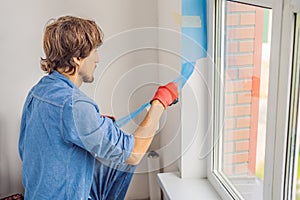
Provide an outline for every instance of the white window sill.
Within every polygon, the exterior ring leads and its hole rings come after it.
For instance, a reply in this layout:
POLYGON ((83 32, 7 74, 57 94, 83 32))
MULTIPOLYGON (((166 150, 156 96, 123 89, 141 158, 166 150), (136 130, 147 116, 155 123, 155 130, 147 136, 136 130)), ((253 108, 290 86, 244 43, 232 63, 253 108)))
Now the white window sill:
POLYGON ((221 199, 216 192, 207 179, 193 178, 180 178, 178 171, 173 173, 162 173, 158 174, 159 183, 162 190, 166 199, 169 200, 195 199, 199 199, 201 196, 201 199, 212 200, 219 200, 221 199))

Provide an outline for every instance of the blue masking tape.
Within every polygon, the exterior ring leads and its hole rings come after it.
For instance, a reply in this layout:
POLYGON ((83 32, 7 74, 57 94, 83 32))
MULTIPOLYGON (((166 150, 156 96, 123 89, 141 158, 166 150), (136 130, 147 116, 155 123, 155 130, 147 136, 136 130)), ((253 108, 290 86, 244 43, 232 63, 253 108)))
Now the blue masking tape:
POLYGON ((191 23, 194 21, 189 22, 189 26, 184 27, 184 25, 181 30, 182 32, 182 53, 183 59, 184 59, 189 62, 195 61, 199 59, 207 56, 207 19, 206 14, 207 16, 206 7, 206 0, 182 0, 182 16, 195 16, 200 17, 200 26, 197 26, 193 27, 191 23))
MULTIPOLYGON (((182 65, 181 74, 178 78, 173 81, 174 82, 176 82, 178 86, 179 93, 184 86, 191 75, 193 73, 194 69, 195 62, 190 62, 192 63, 185 63, 182 65)), ((120 127, 121 127, 125 125, 130 121, 136 117, 138 115, 145 109, 150 106, 150 103, 146 103, 136 110, 128 115, 116 121, 116 124, 120 127)))
POLYGON ((181 91, 184 86, 185 85, 187 81, 190 77, 194 70, 195 62, 190 62, 192 63, 186 63, 182 64, 181 73, 180 77, 179 77, 172 82, 176 82, 178 86, 178 91, 181 91))
POLYGON ((120 127, 124 126, 125 125, 130 121, 133 119, 145 109, 150 106, 150 103, 145 103, 147 104, 142 105, 140 108, 126 116, 121 118, 120 119, 116 121, 116 124, 120 127))
POLYGON ((185 16, 201 16, 203 12, 204 9, 202 8, 205 8, 205 14, 206 12, 206 0, 182 0, 182 15, 185 16))
POLYGON ((205 30, 201 28, 182 28, 182 55, 186 62, 193 62, 199 59, 207 56, 207 38, 204 32, 205 30))

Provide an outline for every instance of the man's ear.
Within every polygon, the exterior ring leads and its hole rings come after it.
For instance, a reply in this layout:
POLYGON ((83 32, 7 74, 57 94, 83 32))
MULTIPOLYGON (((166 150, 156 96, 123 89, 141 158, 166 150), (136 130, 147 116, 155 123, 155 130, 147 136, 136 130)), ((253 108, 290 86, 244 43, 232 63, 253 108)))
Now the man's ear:
POLYGON ((73 60, 78 67, 81 66, 82 60, 82 58, 78 57, 73 57, 73 60))

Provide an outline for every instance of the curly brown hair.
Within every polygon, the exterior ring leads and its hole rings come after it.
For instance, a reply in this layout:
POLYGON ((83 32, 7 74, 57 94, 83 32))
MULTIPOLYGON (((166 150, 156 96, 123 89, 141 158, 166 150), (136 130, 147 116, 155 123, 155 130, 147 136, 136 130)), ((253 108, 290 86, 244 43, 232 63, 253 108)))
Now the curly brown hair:
POLYGON ((60 69, 64 72, 73 75, 76 71, 76 65, 73 58, 86 58, 90 53, 94 49, 98 47, 102 44, 103 38, 103 33, 99 26, 94 21, 77 17, 71 16, 63 16, 52 22, 46 26, 44 34, 43 45, 45 56, 45 58, 41 58, 40 62, 42 70, 50 74, 55 70, 60 69))

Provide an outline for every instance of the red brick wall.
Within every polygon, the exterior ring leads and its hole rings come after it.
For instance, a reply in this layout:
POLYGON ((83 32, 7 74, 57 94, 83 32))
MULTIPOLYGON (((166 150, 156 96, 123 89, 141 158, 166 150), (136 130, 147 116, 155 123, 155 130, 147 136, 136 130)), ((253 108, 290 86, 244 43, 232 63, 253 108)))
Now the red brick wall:
POLYGON ((261 55, 263 31, 263 9, 232 2, 227 2, 226 10, 227 16, 225 30, 226 28, 226 67, 225 71, 226 77, 224 85, 225 97, 225 110, 223 149, 223 170, 225 174, 229 176, 246 175, 251 175, 255 174, 256 155, 257 133, 259 98, 261 55))

